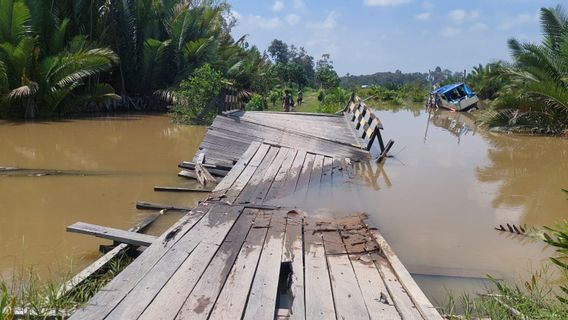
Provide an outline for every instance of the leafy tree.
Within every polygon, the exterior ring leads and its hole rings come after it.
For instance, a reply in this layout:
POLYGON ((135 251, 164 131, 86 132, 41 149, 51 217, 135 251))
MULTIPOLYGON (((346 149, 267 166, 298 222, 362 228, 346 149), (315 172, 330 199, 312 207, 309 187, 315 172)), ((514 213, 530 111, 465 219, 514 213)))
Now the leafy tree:
POLYGON ((278 64, 278 63, 285 64, 289 62, 290 58, 290 52, 287 44, 283 42, 284 41, 278 39, 274 39, 269 46, 268 49, 270 56, 274 62, 278 64))
POLYGON ((315 77, 317 82, 322 88, 329 89, 339 86, 340 81, 339 77, 333 67, 333 63, 330 59, 330 54, 323 54, 321 59, 318 60, 315 72, 315 77))
POLYGON ((568 16, 560 5, 555 8, 542 8, 540 12, 540 19, 544 37, 541 44, 522 43, 515 39, 510 39, 508 43, 514 63, 510 65, 504 64, 498 67, 499 76, 504 79, 506 83, 494 105, 494 109, 486 113, 483 122, 491 126, 506 125, 525 131, 558 134, 568 130, 568 16))

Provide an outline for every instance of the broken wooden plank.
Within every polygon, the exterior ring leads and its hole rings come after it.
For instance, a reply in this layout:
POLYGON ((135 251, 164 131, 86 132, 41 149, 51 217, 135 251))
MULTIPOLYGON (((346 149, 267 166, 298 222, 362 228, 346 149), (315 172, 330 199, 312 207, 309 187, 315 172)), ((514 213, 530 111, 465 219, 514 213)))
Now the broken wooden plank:
POLYGON ((181 170, 178 174, 178 176, 190 179, 194 179, 197 180, 197 176, 195 172, 193 171, 187 170, 183 169, 185 170, 181 170))
MULTIPOLYGON (((228 172, 235 166, 222 165, 220 164, 202 163, 203 166, 209 169, 215 169, 228 172)), ((195 167, 195 162, 183 161, 177 165, 179 168, 190 169, 194 169, 195 167)), ((259 141, 255 143, 259 144, 259 141)))
POLYGON ((65 231, 71 232, 92 235, 97 237, 138 246, 150 246, 158 237, 113 228, 100 226, 81 222, 76 223, 67 227, 65 231))
POLYGON ((212 191, 211 189, 194 188, 178 187, 170 187, 158 186, 154 186, 154 191, 161 192, 201 192, 208 193, 212 191))
POLYGON ((270 319, 274 318, 276 307, 279 277, 281 266, 281 259, 284 241, 284 234, 286 226, 286 220, 284 212, 273 213, 270 226, 252 285, 249 295, 249 300, 244 313, 243 319, 270 319))
POLYGON ((232 185, 237 179, 249 164, 259 149, 262 143, 253 141, 245 152, 236 164, 232 168, 229 172, 214 189, 214 192, 217 192, 225 190, 231 187, 232 185))
POLYGON ((156 244, 149 247, 123 271, 119 273, 116 277, 92 298, 91 298, 86 306, 77 310, 70 319, 102 319, 111 312, 114 307, 138 284, 140 280, 184 235, 195 227, 207 215, 210 208, 206 206, 199 206, 184 216, 159 237, 156 244))
POLYGON ((289 313, 287 318, 291 320, 301 319, 305 319, 304 272, 303 247, 302 239, 303 217, 304 216, 293 210, 287 213, 287 220, 284 245, 284 251, 282 257, 282 262, 288 262, 291 266, 291 274, 289 280, 289 291, 288 293, 290 302, 289 313))
POLYGON ((381 153, 379 157, 377 158, 376 162, 380 162, 388 156, 388 153, 394 144, 394 142, 393 140, 389 140, 386 145, 384 149, 381 153))
POLYGON ((173 205, 164 204, 149 202, 142 201, 138 201, 137 203, 136 201, 136 208, 142 210, 160 210, 181 211, 189 211, 192 209, 191 208, 175 206, 173 205))
POLYGON ((216 183, 217 181, 211 174, 207 169, 200 164, 196 164, 195 169, 195 173, 197 177, 197 179, 203 186, 207 186, 207 185, 212 183, 216 183))
POLYGON ((256 220, 245 241, 239 253, 236 261, 233 265, 231 271, 215 304, 209 319, 216 319, 221 320, 235 318, 240 319, 245 309, 251 286, 262 250, 265 239, 272 215, 265 212, 261 214, 264 216, 265 223, 260 222, 260 215, 256 220))

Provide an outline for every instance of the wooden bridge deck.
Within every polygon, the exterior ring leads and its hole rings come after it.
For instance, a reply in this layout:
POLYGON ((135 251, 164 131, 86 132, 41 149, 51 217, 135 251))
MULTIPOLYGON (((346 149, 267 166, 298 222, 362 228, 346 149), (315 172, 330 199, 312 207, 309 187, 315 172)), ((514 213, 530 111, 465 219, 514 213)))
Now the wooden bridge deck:
MULTIPOLYGON (((70 319, 418 319, 442 319, 427 299, 379 233, 365 223, 365 215, 345 212, 343 218, 318 217, 301 205, 306 198, 317 198, 325 194, 352 192, 352 160, 369 159, 369 152, 347 145, 343 117, 335 117, 343 143, 336 142, 332 133, 321 133, 317 131, 290 132, 264 136, 268 131, 248 122, 258 115, 243 115, 232 118, 217 117, 201 149, 209 163, 229 164, 233 167, 206 200, 192 210, 161 236, 112 281, 93 297, 85 307, 76 311, 70 319), (230 148, 238 161, 232 164, 224 154, 230 148), (239 150, 226 142, 243 140, 239 150), (223 129, 225 136, 215 135, 223 129)), ((273 122, 291 129, 294 115, 284 115, 273 122)))

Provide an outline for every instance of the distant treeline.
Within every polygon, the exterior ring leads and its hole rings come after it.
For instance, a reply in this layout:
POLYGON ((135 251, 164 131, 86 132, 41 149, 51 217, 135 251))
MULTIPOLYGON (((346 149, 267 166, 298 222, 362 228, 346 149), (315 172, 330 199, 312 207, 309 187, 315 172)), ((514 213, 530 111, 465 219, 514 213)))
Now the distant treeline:
POLYGON ((418 86, 425 86, 429 84, 442 84, 450 82, 457 82, 463 80, 463 72, 453 72, 447 69, 443 70, 438 66, 428 73, 422 73, 418 72, 410 73, 404 73, 398 69, 394 72, 379 72, 369 75, 352 75, 348 74, 340 78, 340 84, 342 87, 349 88, 365 86, 380 86, 391 90, 398 89, 407 84, 412 84, 418 86))

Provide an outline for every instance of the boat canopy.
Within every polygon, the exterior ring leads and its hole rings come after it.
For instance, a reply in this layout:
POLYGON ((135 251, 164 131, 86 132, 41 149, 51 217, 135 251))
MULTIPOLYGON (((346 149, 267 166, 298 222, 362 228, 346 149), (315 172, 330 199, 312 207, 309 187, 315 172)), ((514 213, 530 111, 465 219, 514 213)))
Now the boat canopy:
POLYGON ((456 83, 443 86, 431 92, 431 94, 444 94, 453 90, 459 87, 463 86, 464 92, 468 95, 466 96, 471 97, 475 95, 475 94, 465 83, 461 82, 462 83, 456 83))

